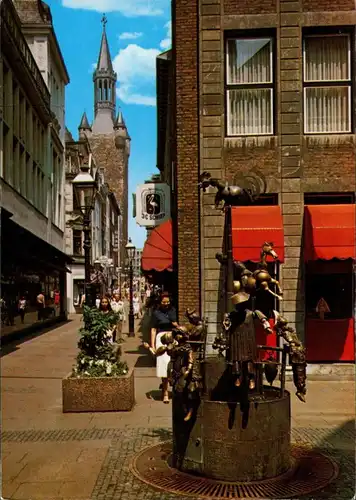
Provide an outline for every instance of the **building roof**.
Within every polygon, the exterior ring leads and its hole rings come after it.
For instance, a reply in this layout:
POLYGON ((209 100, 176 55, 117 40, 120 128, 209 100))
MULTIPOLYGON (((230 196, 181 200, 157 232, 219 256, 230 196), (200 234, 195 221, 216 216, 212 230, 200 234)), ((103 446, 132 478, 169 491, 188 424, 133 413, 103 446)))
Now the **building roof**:
POLYGON ((39 24, 41 25, 46 24, 50 26, 52 23, 52 18, 49 6, 40 0, 14 0, 15 7, 23 24, 39 24))
POLYGON ((82 116, 80 124, 78 128, 80 130, 91 130, 91 128, 85 111, 82 116))

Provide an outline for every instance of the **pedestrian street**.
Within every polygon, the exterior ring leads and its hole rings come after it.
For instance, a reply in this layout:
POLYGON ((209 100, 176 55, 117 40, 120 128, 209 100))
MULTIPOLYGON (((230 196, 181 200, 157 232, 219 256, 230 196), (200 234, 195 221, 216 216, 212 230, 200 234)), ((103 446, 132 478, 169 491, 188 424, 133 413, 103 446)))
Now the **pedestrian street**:
MULTIPOLYGON (((69 321, 45 332, 18 340, 3 347, 1 368, 2 434, 2 497, 11 500, 85 500, 144 500, 172 500, 184 497, 151 488, 133 475, 131 467, 133 456, 146 447, 171 439, 171 404, 162 404, 154 366, 154 360, 141 345, 148 331, 141 332, 146 320, 136 321, 136 338, 126 338, 123 348, 123 357, 135 371, 136 405, 132 412, 62 414, 62 380, 70 371, 77 352, 78 330, 81 325, 81 316, 72 315, 69 321)), ((337 460, 341 471, 338 479, 323 492, 313 494, 313 498, 351 499, 353 493, 354 463, 354 383, 350 381, 312 381, 308 382, 307 405, 291 397, 293 440, 324 450, 337 460)), ((287 381, 287 388, 294 394, 292 383, 287 381)))

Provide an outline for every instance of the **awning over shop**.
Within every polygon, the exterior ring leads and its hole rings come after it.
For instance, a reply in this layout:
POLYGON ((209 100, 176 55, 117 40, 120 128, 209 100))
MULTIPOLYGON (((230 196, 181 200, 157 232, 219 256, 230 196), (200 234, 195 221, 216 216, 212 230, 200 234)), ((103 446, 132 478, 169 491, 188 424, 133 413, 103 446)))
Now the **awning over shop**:
POLYGON ((319 259, 331 260, 332 258, 341 259, 355 258, 355 212, 356 206, 352 204, 342 205, 311 205, 305 206, 304 221, 304 257, 305 261, 313 261, 319 259))
POLYGON ((172 253, 172 224, 170 219, 153 230, 146 241, 142 254, 141 261, 141 266, 143 271, 172 271, 172 262, 173 258, 172 253))
MULTIPOLYGON (((272 242, 274 246, 274 250, 278 255, 278 262, 284 262, 284 240, 283 221, 280 206, 246 206, 242 207, 232 207, 232 236, 233 256, 234 260, 260 262, 260 254, 262 245, 266 242, 272 242)), ((273 261, 272 257, 268 256, 266 261, 273 261)))

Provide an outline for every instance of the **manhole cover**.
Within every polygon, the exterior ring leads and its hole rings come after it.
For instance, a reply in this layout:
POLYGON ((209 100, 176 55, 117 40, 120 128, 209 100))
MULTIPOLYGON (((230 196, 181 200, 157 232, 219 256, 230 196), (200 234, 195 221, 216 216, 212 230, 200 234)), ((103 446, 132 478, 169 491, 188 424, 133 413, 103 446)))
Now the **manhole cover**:
POLYGON ((217 499, 288 498, 307 494, 323 488, 336 478, 338 474, 338 466, 333 460, 318 452, 299 446, 292 446, 292 457, 293 467, 283 475, 267 480, 247 483, 241 482, 227 482, 210 479, 181 472, 170 467, 169 462, 173 447, 169 441, 146 449, 135 456, 131 464, 131 470, 136 477, 150 486, 179 495, 211 499, 217 499))

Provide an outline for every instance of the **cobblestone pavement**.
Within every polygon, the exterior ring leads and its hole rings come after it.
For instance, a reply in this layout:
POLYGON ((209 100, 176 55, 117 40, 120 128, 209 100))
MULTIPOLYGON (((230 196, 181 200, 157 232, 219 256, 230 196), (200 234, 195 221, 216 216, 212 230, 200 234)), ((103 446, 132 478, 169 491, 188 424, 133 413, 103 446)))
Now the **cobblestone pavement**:
MULTIPOLYGON (((61 406, 61 381, 70 370, 75 356, 80 318, 74 316, 71 322, 44 333, 7 346, 2 353, 1 373, 2 377, 2 445, 1 449, 3 497, 12 500, 172 500, 193 498, 158 491, 141 482, 130 471, 130 463, 136 453, 149 446, 171 439, 171 407, 157 400, 158 390, 152 360, 139 346, 139 338, 125 340, 124 356, 131 366, 135 366, 136 406, 130 413, 63 414, 61 406)), ((293 439, 296 443, 311 446, 334 458, 341 468, 338 479, 324 490, 306 498, 319 499, 351 500, 355 492, 355 428, 354 424, 355 394, 353 382, 312 382, 308 383, 308 401, 303 405, 293 395, 291 399, 293 439)), ((292 386, 288 382, 287 387, 294 394, 292 386)))
MULTIPOLYGON (((4 432, 2 438, 4 443, 56 443, 66 441, 76 442, 92 440, 94 441, 110 439, 110 443, 100 469, 90 497, 91 500, 169 500, 188 500, 193 497, 185 497, 159 491, 147 486, 135 477, 130 470, 130 464, 136 453, 151 445, 171 439, 171 431, 166 428, 139 428, 120 429, 92 429, 86 430, 70 429, 63 431, 26 431, 4 432)), ((293 442, 304 445, 310 446, 330 456, 339 464, 340 474, 336 481, 323 490, 312 495, 301 497, 309 500, 318 499, 351 500, 355 492, 355 455, 354 451, 355 435, 354 421, 350 421, 341 427, 321 428, 299 428, 293 429, 293 442)), ((33 496, 23 496, 23 490, 19 490, 19 496, 15 494, 10 497, 14 499, 21 498, 35 499, 40 498, 55 498, 59 500, 65 497, 54 497, 52 491, 47 491, 47 496, 40 492, 36 495, 33 491, 33 496)), ((47 486, 51 488, 55 482, 49 482, 47 486)), ((85 498, 80 495, 75 498, 85 498)))

